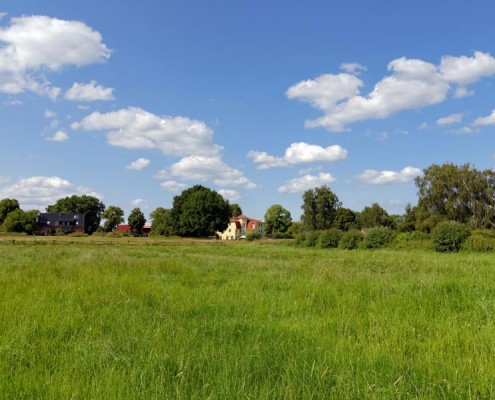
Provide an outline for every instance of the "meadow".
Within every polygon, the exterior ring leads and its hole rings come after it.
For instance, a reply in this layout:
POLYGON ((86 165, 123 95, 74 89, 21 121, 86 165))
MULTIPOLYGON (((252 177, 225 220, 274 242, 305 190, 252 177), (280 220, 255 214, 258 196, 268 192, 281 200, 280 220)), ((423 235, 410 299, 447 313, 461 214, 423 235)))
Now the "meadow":
POLYGON ((269 243, 168 242, 139 246, 145 239, 139 238, 119 243, 90 243, 86 237, 79 241, 33 242, 7 240, 0 242, 0 398, 11 399, 487 399, 495 397, 495 256, 475 253, 441 254, 426 250, 327 250, 269 243))

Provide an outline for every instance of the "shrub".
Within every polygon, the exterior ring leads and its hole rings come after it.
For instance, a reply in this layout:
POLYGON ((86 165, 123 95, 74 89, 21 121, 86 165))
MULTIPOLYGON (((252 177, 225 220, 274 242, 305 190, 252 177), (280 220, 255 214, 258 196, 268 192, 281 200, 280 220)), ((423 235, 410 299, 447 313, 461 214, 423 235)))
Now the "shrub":
POLYGON ((469 236, 469 232, 463 224, 455 221, 445 221, 439 223, 432 232, 432 238, 436 252, 456 252, 460 250, 463 243, 469 236))
POLYGON ((304 245, 307 247, 315 247, 319 237, 320 233, 319 231, 311 231, 306 233, 305 238, 304 245))
POLYGON ((246 240, 251 241, 257 240, 261 239, 262 236, 261 233, 257 232, 248 232, 246 235, 246 240))
POLYGON ((306 233, 304 232, 299 232, 295 237, 295 244, 298 245, 303 245, 305 243, 306 233))
POLYGON ((332 229, 326 230, 321 232, 318 239, 317 244, 316 242, 317 247, 324 248, 337 248, 343 232, 338 229, 334 228, 332 229))
POLYGON ((365 235, 364 240, 364 247, 372 249, 382 247, 392 242, 394 238, 395 234, 390 228, 384 227, 376 227, 368 230, 365 235))
POLYGON ((343 233, 339 243, 339 248, 347 250, 353 250, 358 248, 359 243, 362 239, 362 236, 359 230, 350 230, 348 231, 343 233))
POLYGON ((468 251, 485 252, 490 252, 495 250, 495 232, 488 230, 474 230, 471 234, 464 242, 462 246, 462 250, 468 251))

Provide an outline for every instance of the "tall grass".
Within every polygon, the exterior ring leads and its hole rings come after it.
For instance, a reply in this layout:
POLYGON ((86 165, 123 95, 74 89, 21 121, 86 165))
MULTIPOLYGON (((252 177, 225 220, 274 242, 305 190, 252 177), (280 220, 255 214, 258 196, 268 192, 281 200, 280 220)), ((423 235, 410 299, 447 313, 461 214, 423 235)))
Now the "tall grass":
POLYGON ((495 397, 495 274, 492 255, 484 254, 437 254, 433 252, 389 250, 351 252, 239 243, 223 246, 142 246, 34 245, 1 243, 0 249, 0 397, 11 399, 86 399, 91 398, 114 399, 406 399, 474 399, 495 397))

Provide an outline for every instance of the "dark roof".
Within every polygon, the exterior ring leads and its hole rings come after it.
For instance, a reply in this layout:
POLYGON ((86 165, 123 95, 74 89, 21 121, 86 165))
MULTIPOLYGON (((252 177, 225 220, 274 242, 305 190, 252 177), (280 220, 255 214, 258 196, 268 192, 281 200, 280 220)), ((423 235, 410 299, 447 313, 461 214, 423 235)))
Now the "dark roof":
POLYGON ((52 227, 60 225, 60 222, 68 222, 77 225, 74 223, 78 222, 77 226, 84 227, 85 221, 85 214, 63 213, 40 213, 39 215, 38 222, 40 226, 50 226, 52 227))

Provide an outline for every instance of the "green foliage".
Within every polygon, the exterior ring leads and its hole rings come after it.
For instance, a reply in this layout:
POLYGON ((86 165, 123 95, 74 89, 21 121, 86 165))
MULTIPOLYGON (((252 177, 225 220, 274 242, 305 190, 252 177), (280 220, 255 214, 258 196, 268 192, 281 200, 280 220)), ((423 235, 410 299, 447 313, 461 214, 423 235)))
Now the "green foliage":
POLYGON ((2 225, 2 229, 6 232, 17 233, 21 233, 32 234, 37 231, 38 227, 38 218, 39 212, 35 210, 25 212, 20 209, 16 209, 9 213, 5 219, 2 225))
POLYGON ((297 238, 297 236, 303 232, 303 227, 301 222, 295 222, 293 221, 287 232, 292 238, 297 238))
POLYGON ((246 240, 251 241, 253 241, 261 239, 262 236, 261 233, 257 232, 248 232, 246 235, 246 240))
POLYGON ((3 223, 6 218, 8 214, 16 210, 19 210, 20 208, 19 202, 15 199, 5 198, 0 201, 0 225, 3 224, 3 223))
POLYGON ((279 204, 274 204, 268 208, 266 212, 264 217, 265 223, 265 234, 268 236, 276 237, 281 234, 286 233, 292 224, 292 220, 290 212, 279 204))
POLYGON ((128 219, 128 224, 133 232, 136 231, 141 234, 144 226, 146 222, 146 219, 140 208, 134 208, 130 213, 128 219))
POLYGON ((239 204, 235 203, 231 204, 230 205, 230 217, 236 217, 242 215, 242 210, 239 204))
POLYGON ((495 172, 491 169, 480 171, 467 164, 460 166, 450 163, 439 165, 434 164, 425 169, 423 175, 415 179, 419 197, 418 204, 420 218, 419 223, 428 218, 433 214, 441 218, 467 224, 473 228, 493 228, 495 220, 495 172))
POLYGON ((124 211, 120 207, 114 206, 110 206, 102 213, 102 218, 106 220, 103 226, 103 230, 106 232, 112 232, 118 226, 124 222, 124 211))
POLYGON ((366 206, 363 210, 359 215, 360 224, 363 228, 384 227, 394 228, 394 222, 392 218, 388 214, 378 203, 373 203, 370 208, 366 206))
POLYGON ((495 232, 491 230, 474 230, 468 238, 464 242, 462 246, 462 250, 466 251, 481 252, 491 252, 495 251, 495 232))
POLYGON ((173 223, 171 214, 171 210, 159 207, 149 214, 152 221, 152 228, 151 233, 152 235, 171 236, 175 234, 173 226, 173 223))
POLYGON ((306 230, 322 230, 331 228, 334 222, 336 211, 341 205, 341 203, 336 195, 332 192, 328 186, 322 186, 311 190, 307 190, 303 195, 303 204, 301 207, 303 211, 303 215, 301 217, 301 222, 306 230))
POLYGON ((320 235, 320 231, 310 231, 305 233, 304 246, 307 247, 316 247, 316 245, 318 241, 320 235))
POLYGON ((343 231, 347 231, 353 229, 360 229, 360 224, 358 218, 355 212, 347 208, 341 207, 336 210, 333 226, 338 229, 343 231))
POLYGON ((438 224, 433 231, 431 236, 435 247, 435 250, 439 252, 456 252, 460 250, 463 243, 469 236, 469 232, 463 224, 456 221, 446 221, 438 224))
POLYGON ((368 230, 365 235, 363 244, 365 248, 372 249, 380 248, 385 246, 391 243, 395 235, 394 231, 389 228, 385 227, 376 227, 368 230))
POLYGON ((80 196, 75 195, 59 199, 54 205, 50 205, 45 209, 50 213, 62 213, 85 214, 85 233, 91 234, 97 230, 100 225, 102 215, 105 210, 105 205, 97 198, 92 196, 84 195, 80 196))
POLYGON ((218 193, 201 185, 197 185, 183 191, 180 195, 174 197, 171 213, 173 225, 174 229, 178 235, 189 237, 207 237, 215 235, 217 231, 223 232, 228 226, 231 211, 229 203, 218 193))
POLYGON ((344 231, 334 228, 331 229, 322 231, 319 236, 316 246, 320 248, 338 248, 339 243, 344 231))
POLYGON ((362 239, 362 234, 357 230, 350 230, 345 232, 344 232, 341 238, 339 243, 339 247, 340 249, 349 250, 353 250, 358 248, 360 243, 362 239))

